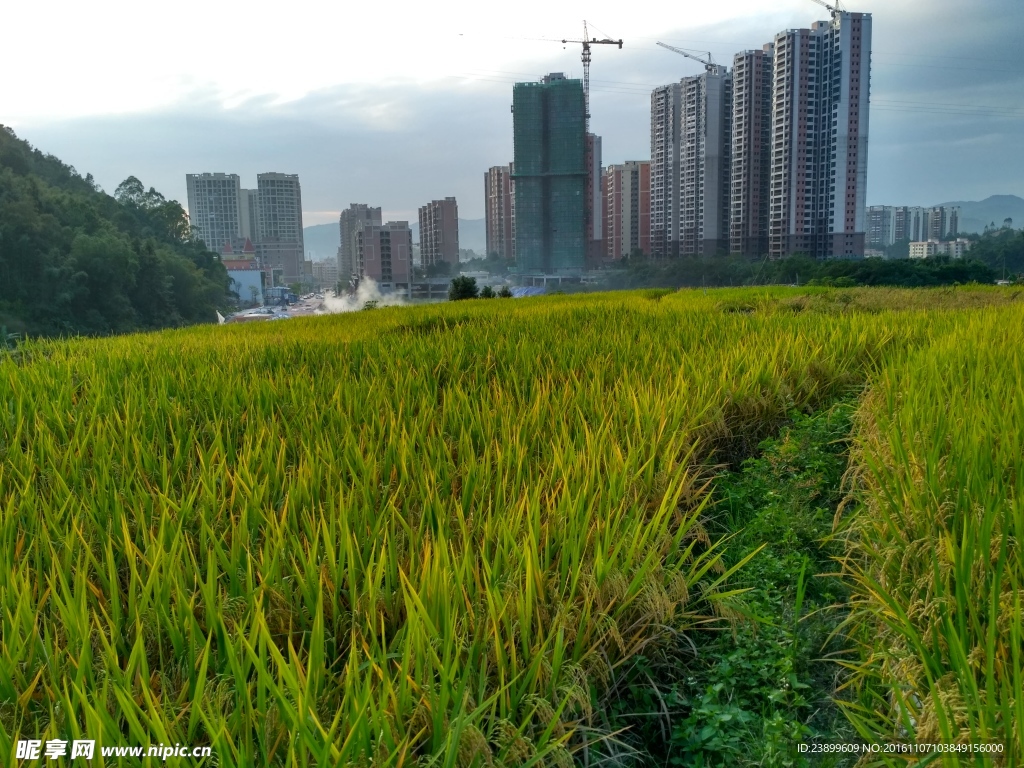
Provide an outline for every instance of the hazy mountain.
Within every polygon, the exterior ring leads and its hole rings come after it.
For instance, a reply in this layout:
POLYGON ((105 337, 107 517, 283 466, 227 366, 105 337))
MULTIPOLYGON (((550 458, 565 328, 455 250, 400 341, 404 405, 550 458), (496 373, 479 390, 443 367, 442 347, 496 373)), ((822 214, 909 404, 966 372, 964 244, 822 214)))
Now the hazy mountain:
MULTIPOLYGON (((337 222, 304 227, 304 243, 307 256, 312 252, 312 260, 319 261, 335 257, 339 246, 339 228, 337 222)), ((472 250, 481 256, 485 256, 486 243, 485 222, 484 218, 471 220, 459 218, 459 248, 472 250)), ((418 222, 409 221, 414 243, 419 241, 418 222)))
POLYGON ((486 256, 486 237, 485 218, 471 220, 463 219, 459 219, 459 244, 461 249, 469 249, 474 251, 481 256, 486 256))
POLYGON ((336 258, 340 240, 339 224, 336 222, 332 223, 303 227, 303 234, 304 244, 307 259, 315 261, 322 261, 332 258, 336 258))
POLYGON ((958 228, 960 232, 981 234, 986 226, 994 223, 996 227, 1001 227, 1005 219, 1009 218, 1013 219, 1013 226, 1017 228, 1024 227, 1024 199, 1015 195, 993 195, 981 201, 957 201, 941 203, 938 205, 947 206, 959 206, 961 210, 959 219, 958 228))

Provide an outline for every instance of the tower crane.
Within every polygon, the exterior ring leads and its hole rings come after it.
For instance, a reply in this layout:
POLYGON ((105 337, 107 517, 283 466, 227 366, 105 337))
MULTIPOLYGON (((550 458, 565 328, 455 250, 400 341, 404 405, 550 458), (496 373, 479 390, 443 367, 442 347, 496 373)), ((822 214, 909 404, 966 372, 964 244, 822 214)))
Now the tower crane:
POLYGON ((821 6, 825 7, 827 9, 832 13, 833 17, 837 14, 843 12, 840 3, 836 0, 836 4, 834 6, 828 3, 823 0, 811 0, 821 6))
POLYGON ((623 39, 615 40, 609 38, 601 39, 590 36, 585 19, 583 23, 584 33, 582 40, 561 39, 562 44, 576 43, 582 45, 583 81, 583 86, 585 101, 585 113, 587 124, 587 130, 589 130, 589 72, 591 57, 591 45, 604 44, 617 45, 620 50, 623 46, 623 39))
POLYGON ((705 66, 705 70, 712 73, 717 67, 710 52, 706 52, 706 58, 702 58, 696 54, 705 52, 699 51, 690 51, 668 45, 658 40, 657 45, 679 54, 685 57, 692 59, 701 63, 705 66))

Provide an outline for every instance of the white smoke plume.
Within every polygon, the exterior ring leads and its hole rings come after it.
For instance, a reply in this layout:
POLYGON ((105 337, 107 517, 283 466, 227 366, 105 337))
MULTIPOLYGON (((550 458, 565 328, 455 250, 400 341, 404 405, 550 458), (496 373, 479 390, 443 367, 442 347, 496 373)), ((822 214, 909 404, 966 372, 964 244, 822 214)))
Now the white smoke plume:
POLYGON ((325 314, 343 313, 363 310, 368 302, 375 302, 377 307, 403 306, 409 303, 402 295, 395 293, 381 293, 376 282, 366 277, 361 281, 356 293, 339 296, 333 295, 325 295, 320 313, 325 314))

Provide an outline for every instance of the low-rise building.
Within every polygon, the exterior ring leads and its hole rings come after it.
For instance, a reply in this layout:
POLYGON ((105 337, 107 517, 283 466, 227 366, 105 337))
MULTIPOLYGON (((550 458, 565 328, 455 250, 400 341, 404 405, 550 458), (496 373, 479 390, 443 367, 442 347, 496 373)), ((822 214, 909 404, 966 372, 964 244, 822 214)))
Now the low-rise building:
POLYGON ((332 260, 312 262, 313 278, 318 288, 323 289, 332 289, 338 284, 339 276, 338 263, 336 259, 330 259, 332 260))
POLYGON ((970 248, 970 241, 965 238, 960 238, 950 241, 941 241, 932 239, 925 241, 911 242, 909 256, 912 259, 928 258, 942 255, 957 259, 963 258, 970 248))
POLYGON ((911 242, 909 246, 909 257, 912 259, 921 259, 935 256, 937 252, 938 241, 929 240, 925 241, 911 242))
POLYGON ((244 258, 234 259, 221 259, 230 280, 229 291, 238 297, 239 306, 244 307, 262 306, 264 302, 263 285, 263 271, 255 258, 249 259, 244 258))
POLYGON ((956 240, 943 242, 939 244, 944 250, 939 251, 956 259, 963 258, 966 253, 970 250, 971 242, 965 238, 957 238, 956 240))

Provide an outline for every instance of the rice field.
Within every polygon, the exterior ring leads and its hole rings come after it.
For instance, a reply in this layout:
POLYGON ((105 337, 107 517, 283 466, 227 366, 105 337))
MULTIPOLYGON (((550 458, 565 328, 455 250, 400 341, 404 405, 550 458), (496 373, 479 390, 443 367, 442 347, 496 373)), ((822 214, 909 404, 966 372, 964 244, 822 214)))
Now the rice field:
POLYGON ((849 544, 843 568, 853 587, 849 715, 866 739, 1000 740, 1021 756, 1021 718, 1022 485, 1021 302, 1009 290, 973 289, 924 291, 771 289, 667 293, 663 291, 448 303, 236 327, 209 327, 98 340, 28 343, 0 361, 0 754, 13 755, 17 739, 94 739, 103 744, 211 745, 209 765, 572 766, 596 737, 589 708, 613 669, 669 633, 694 633, 735 616, 742 597, 705 527, 711 465, 744 455, 781 425, 792 408, 810 410, 852 391, 864 391, 851 501, 837 527, 849 544))
MULTIPOLYGON (((848 713, 863 735, 911 736, 921 743, 1004 744, 1004 763, 982 755, 977 765, 1017 765, 1024 757, 1024 558, 1020 547, 1024 539, 1024 337, 1020 312, 986 312, 964 319, 956 328, 911 354, 903 364, 890 366, 874 380, 862 407, 856 462, 864 505, 850 520, 849 556, 845 570, 856 590, 849 625, 862 650, 849 685, 868 693, 848 713)), ((972 764, 969 758, 960 753, 947 759, 950 765, 972 764)))

